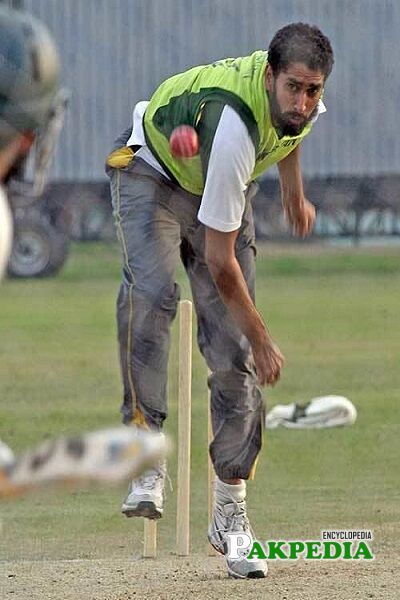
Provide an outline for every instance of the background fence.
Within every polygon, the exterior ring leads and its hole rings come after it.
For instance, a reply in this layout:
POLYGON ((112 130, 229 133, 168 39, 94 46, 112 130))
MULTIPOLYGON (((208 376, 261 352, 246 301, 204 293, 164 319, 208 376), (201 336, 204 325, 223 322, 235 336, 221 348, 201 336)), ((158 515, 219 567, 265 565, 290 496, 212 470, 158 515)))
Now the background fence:
POLYGON ((55 162, 53 176, 58 179, 87 180, 103 179, 104 158, 112 141, 130 122, 133 106, 138 100, 147 98, 162 79, 195 64, 208 63, 218 58, 248 54, 257 48, 266 48, 276 30, 287 23, 300 20, 317 24, 331 39, 335 53, 336 65, 326 88, 325 100, 328 110, 304 145, 304 171, 308 176, 382 174, 400 171, 400 135, 397 127, 400 90, 400 71, 398 67, 398 33, 400 29, 400 2, 395 0, 241 0, 19 0, 23 5, 46 22, 58 41, 62 57, 64 82, 71 92, 71 103, 55 162))
MULTIPOLYGON (((217 58, 247 54, 258 48, 266 48, 275 31, 286 23, 300 20, 317 24, 331 39, 335 54, 335 67, 327 84, 324 99, 329 111, 321 117, 303 146, 303 172, 309 180, 310 198, 319 205, 321 216, 316 230, 322 235, 373 233, 377 229, 386 234, 398 234, 398 175, 400 171, 400 137, 397 125, 400 90, 400 71, 398 67, 398 33, 400 29, 400 1, 394 0, 248 0, 61 0, 10 0, 30 11, 45 21, 57 39, 62 60, 62 77, 71 94, 70 104, 51 174, 52 181, 74 183, 69 193, 76 195, 78 182, 105 182, 104 159, 113 140, 131 122, 132 108, 138 100, 148 98, 161 80, 192 65, 210 62, 217 58)), ((256 202, 257 209, 270 220, 276 208, 275 194, 256 202)), ((284 233, 276 218, 273 226, 267 222, 263 230, 268 237, 278 230, 278 237, 284 233)), ((277 177, 273 169, 267 176, 277 177)), ((264 191, 269 187, 263 182, 264 191)))

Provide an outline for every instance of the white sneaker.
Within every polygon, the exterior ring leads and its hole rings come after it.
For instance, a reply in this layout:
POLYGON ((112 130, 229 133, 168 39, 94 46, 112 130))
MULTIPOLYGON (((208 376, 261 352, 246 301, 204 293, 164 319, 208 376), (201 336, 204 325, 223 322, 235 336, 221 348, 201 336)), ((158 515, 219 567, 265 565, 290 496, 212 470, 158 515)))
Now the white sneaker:
POLYGON ((266 560, 260 559, 255 559, 247 560, 246 558, 234 559, 230 559, 226 556, 228 552, 227 534, 232 533, 244 533, 254 539, 246 511, 246 501, 238 502, 233 501, 225 504, 216 503, 214 507, 213 518, 209 528, 208 537, 210 543, 216 551, 225 556, 228 573, 233 577, 242 579, 249 578, 264 578, 267 573, 267 564, 266 560))
POLYGON ((122 513, 129 517, 137 516, 152 519, 158 519, 162 517, 163 511, 164 489, 164 484, 166 473, 166 463, 164 460, 159 466, 148 470, 137 479, 132 481, 130 486, 128 495, 122 505, 122 513))

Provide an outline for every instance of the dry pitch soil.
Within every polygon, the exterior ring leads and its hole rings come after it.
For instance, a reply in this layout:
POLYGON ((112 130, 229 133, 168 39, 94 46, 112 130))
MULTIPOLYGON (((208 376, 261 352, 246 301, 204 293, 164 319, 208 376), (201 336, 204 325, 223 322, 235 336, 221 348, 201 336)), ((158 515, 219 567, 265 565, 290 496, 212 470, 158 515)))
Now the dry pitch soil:
POLYGON ((269 600, 399 600, 400 588, 396 557, 384 556, 377 557, 373 562, 306 562, 302 561, 289 563, 273 562, 270 566, 268 578, 261 580, 234 580, 227 577, 222 557, 205 558, 201 555, 184 558, 167 556, 156 559, 43 561, 0 562, 0 600, 204 600, 243 600, 262 598, 269 600))

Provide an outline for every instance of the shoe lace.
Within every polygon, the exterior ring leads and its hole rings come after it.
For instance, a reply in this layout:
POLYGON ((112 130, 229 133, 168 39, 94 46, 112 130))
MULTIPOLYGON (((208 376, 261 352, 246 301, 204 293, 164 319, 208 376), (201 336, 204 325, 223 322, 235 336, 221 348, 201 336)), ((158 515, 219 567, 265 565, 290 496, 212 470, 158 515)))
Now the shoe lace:
MULTIPOLYGON (((223 512, 221 506, 220 514, 222 518, 221 521, 224 524, 215 528, 216 533, 225 535, 228 533, 242 531, 248 533, 253 537, 254 536, 249 520, 247 516, 245 505, 239 503, 232 498, 232 504, 234 504, 235 509, 233 515, 227 515, 223 512)), ((217 504, 216 508, 219 506, 217 504)))
POLYGON ((146 490, 152 490, 156 484, 159 480, 163 480, 165 477, 169 484, 172 493, 173 490, 172 483, 170 478, 165 464, 161 464, 160 466, 150 469, 140 476, 139 476, 135 482, 135 484, 146 490))
POLYGON ((247 516, 246 510, 244 506, 240 506, 238 502, 234 501, 235 511, 233 515, 227 517, 227 522, 231 521, 230 522, 230 526, 227 530, 228 532, 246 531, 250 530, 250 525, 249 520, 247 516))
POLYGON ((149 471, 142 475, 137 479, 137 485, 144 489, 152 490, 159 479, 160 480, 163 476, 158 469, 152 469, 151 472, 149 471))

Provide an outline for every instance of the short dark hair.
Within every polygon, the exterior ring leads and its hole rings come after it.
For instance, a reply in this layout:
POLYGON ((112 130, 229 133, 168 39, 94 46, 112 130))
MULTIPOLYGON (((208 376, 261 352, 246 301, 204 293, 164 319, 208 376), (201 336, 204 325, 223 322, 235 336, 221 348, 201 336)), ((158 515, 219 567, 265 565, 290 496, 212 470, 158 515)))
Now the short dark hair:
POLYGON ((333 52, 331 44, 328 38, 322 33, 318 27, 299 22, 290 24, 280 29, 274 36, 270 44, 268 51, 268 62, 272 69, 274 75, 278 75, 282 70, 286 70, 290 64, 297 62, 304 63, 310 70, 320 70, 326 79, 329 75, 332 69, 334 62, 333 52))

